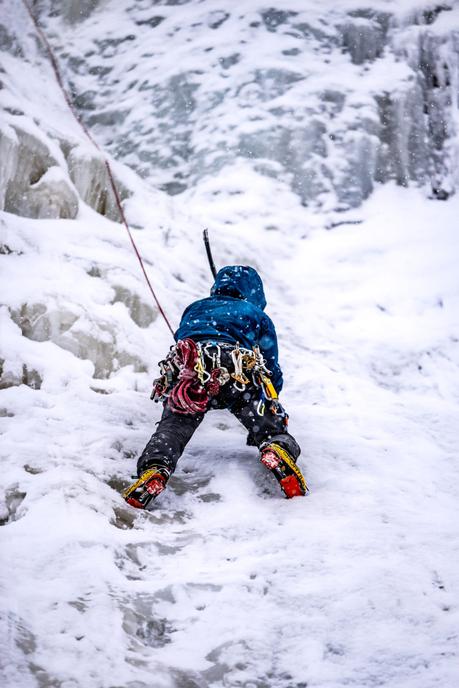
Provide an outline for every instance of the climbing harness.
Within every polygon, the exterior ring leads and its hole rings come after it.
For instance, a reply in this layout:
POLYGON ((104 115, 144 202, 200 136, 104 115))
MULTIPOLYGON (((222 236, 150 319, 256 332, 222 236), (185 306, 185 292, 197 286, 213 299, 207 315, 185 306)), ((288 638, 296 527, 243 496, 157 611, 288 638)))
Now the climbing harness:
POLYGON ((110 164, 103 150, 92 136, 88 129, 80 117, 64 84, 54 52, 44 32, 41 28, 27 0, 22 1, 34 25, 36 31, 48 55, 57 81, 60 89, 72 115, 94 147, 104 156, 104 163, 111 188, 113 192, 120 218, 128 234, 133 249, 139 262, 142 271, 148 287, 159 310, 166 324, 172 335, 175 334, 163 308, 160 303, 147 274, 144 263, 129 226, 122 206, 121 199, 114 178, 110 164))
POLYGON ((212 398, 218 395, 222 387, 231 381, 237 391, 243 392, 251 384, 260 389, 260 399, 257 405, 257 415, 264 416, 267 406, 273 413, 284 416, 286 424, 288 417, 278 400, 278 396, 270 378, 270 374, 259 348, 255 346, 252 350, 224 342, 196 342, 188 337, 172 346, 167 357, 159 362, 160 376, 154 382, 151 397, 155 402, 166 402, 175 413, 187 414, 205 412, 212 398), (232 372, 222 364, 222 355, 224 351, 234 367, 232 372))
POLYGON ((159 363, 161 376, 155 380, 151 398, 156 401, 166 401, 171 409, 176 413, 186 414, 204 412, 207 408, 211 398, 219 393, 221 386, 229 380, 229 375, 227 369, 221 366, 221 355, 220 350, 210 355, 208 345, 204 347, 190 338, 178 341, 176 345, 172 347, 166 359, 159 363), (212 364, 210 372, 207 370, 206 357, 211 359, 212 364))

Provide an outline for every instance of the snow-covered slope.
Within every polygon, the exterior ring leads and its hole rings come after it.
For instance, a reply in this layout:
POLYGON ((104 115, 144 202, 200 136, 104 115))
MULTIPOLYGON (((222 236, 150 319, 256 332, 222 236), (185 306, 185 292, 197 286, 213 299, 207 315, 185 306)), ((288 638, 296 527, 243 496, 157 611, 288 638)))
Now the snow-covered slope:
MULTIPOLYGON (((161 411, 148 398, 157 362, 170 346, 170 335, 151 299, 106 187, 101 156, 91 149, 66 109, 46 59, 38 50, 26 12, 17 3, 4 17, 2 156, 1 162, 7 211, 1 214, 1 468, 1 680, 6 688, 290 688, 319 687, 456 688, 459 575, 457 429, 459 387, 458 196, 441 203, 426 197, 425 189, 381 185, 360 207, 339 212, 334 189, 326 196, 322 213, 306 205, 286 174, 268 174, 252 159, 232 153, 218 174, 195 174, 168 150, 177 128, 172 113, 159 150, 156 114, 142 107, 142 90, 134 90, 132 113, 152 130, 151 140, 119 120, 108 122, 90 122, 100 140, 134 167, 143 147, 149 155, 144 180, 121 164, 113 164, 129 220, 161 302, 174 326, 187 302, 206 294, 211 282, 199 233, 209 225, 217 263, 251 263, 264 277, 270 312, 277 326, 286 381, 283 401, 290 413, 291 430, 304 449, 300 461, 312 491, 307 498, 284 501, 234 420, 223 412, 210 413, 187 450, 168 488, 148 514, 131 510, 119 496, 161 411), (177 164, 190 188, 174 199, 153 187, 172 181, 177 164), (170 158, 171 175, 150 157, 155 149, 170 158)), ((116 70, 105 94, 92 72, 89 44, 101 36, 127 35, 126 12, 137 27, 134 41, 139 48, 144 30, 181 25, 168 54, 170 77, 208 35, 220 52, 247 30, 247 15, 259 13, 260 3, 245 3, 226 20, 225 39, 213 38, 225 25, 204 29, 202 13, 223 19, 221 2, 137 3, 130 6, 106 0, 78 25, 65 24, 77 10, 94 2, 64 4, 65 17, 42 15, 57 47, 81 58, 78 90, 94 103, 113 102, 129 85, 128 57, 120 43, 116 70), (168 15, 154 27, 151 16, 168 15)), ((402 6, 404 17, 433 12, 432 28, 451 46, 457 34, 438 24, 458 11, 436 13, 432 3, 410 2, 402 6)), ((297 38, 267 30, 264 40, 240 53, 249 65, 265 58, 271 47, 297 38)), ((199 55, 200 88, 212 88, 216 74, 204 59, 207 42, 199 55)), ((348 75, 357 68, 343 52, 343 91, 366 89, 348 75)), ((137 69, 153 72, 162 64, 156 43, 149 58, 135 59, 137 69)), ((309 2, 312 19, 324 11, 330 26, 339 25, 324 3, 309 2)), ((233 102, 232 123, 240 135, 248 122, 233 102)), ((310 63, 311 77, 328 89, 329 74, 310 63)), ((392 58, 375 56, 370 69, 389 70, 392 58)), ((300 11, 296 3, 275 3, 279 13, 300 11)), ((221 133, 226 120, 216 112, 208 118, 221 133)), ((302 95, 289 94, 292 109, 304 107, 302 95)), ((268 108, 256 94, 253 103, 268 118, 268 108)), ((346 1, 343 11, 363 10, 363 5, 346 1)), ((380 3, 376 9, 395 12, 395 3, 380 3)), ((209 137, 205 126, 199 135, 200 146, 209 137)))

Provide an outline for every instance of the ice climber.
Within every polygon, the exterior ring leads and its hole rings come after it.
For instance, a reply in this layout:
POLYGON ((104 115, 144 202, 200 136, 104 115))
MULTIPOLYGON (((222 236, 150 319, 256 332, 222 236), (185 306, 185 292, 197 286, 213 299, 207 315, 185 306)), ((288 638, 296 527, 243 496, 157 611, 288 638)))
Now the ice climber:
POLYGON ((274 475, 287 498, 306 494, 307 489, 304 479, 296 463, 301 449, 287 428, 288 416, 277 399, 284 380, 278 361, 278 350, 276 332, 272 321, 264 312, 266 302, 261 278, 253 268, 244 266, 226 266, 218 272, 209 297, 191 303, 184 312, 178 329, 174 336, 176 341, 165 360, 160 362, 161 377, 156 380, 152 398, 163 402, 164 409, 156 430, 138 460, 137 467, 138 480, 123 493, 128 503, 137 508, 144 508, 163 491, 187 444, 202 421, 207 410, 225 408, 233 413, 248 431, 247 443, 259 447, 261 461, 274 475))

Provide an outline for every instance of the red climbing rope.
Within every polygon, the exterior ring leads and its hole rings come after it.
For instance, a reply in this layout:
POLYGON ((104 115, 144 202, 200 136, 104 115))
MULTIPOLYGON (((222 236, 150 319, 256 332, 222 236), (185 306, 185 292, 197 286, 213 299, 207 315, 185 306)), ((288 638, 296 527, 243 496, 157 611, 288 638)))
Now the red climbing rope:
POLYGON ((210 400, 209 396, 205 387, 201 384, 196 371, 196 365, 198 358, 198 351, 196 343, 190 337, 183 340, 179 340, 176 346, 176 355, 180 370, 178 377, 178 381, 172 389, 168 398, 168 403, 174 413, 187 414, 201 413, 205 411, 210 400))
POLYGON ((66 102, 73 116, 89 140, 93 145, 104 157, 105 165, 110 183, 121 220, 127 232, 134 251, 136 255, 148 286, 155 302, 172 335, 175 333, 156 295, 146 271, 144 263, 126 219, 119 194, 114 179, 110 164, 108 160, 105 156, 104 152, 92 136, 84 123, 81 119, 65 87, 54 52, 45 34, 41 28, 31 9, 28 0, 23 0, 24 5, 45 48, 51 63, 58 84, 66 102))

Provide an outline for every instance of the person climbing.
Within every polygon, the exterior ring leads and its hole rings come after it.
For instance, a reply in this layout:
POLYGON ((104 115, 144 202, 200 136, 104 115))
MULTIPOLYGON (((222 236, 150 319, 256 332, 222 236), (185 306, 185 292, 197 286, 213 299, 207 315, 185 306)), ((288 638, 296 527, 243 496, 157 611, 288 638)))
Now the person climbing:
POLYGON ((273 474, 287 498, 303 495, 308 491, 303 475, 296 464, 301 449, 288 430, 288 416, 277 398, 283 386, 282 372, 278 362, 278 348, 275 327, 264 311, 266 304, 262 280, 254 268, 246 266, 226 266, 218 271, 209 297, 191 303, 184 312, 179 327, 174 336, 176 342, 165 359, 159 363, 161 375, 154 383, 152 398, 164 404, 161 420, 137 462, 137 479, 122 495, 130 505, 143 509, 163 491, 187 444, 209 409, 226 409, 232 412, 248 431, 247 444, 259 447, 261 461, 273 474))

